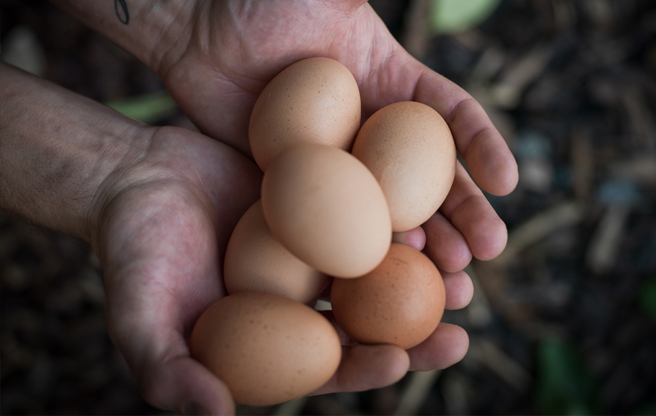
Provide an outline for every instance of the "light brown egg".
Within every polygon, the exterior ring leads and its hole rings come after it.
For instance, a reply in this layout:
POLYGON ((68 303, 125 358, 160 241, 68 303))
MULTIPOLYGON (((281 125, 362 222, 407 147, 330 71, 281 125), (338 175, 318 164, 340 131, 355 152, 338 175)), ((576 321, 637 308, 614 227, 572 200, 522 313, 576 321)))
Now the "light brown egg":
POLYGON ((240 292, 226 297, 214 303, 199 318, 193 330, 190 344, 191 356, 207 367, 227 385, 236 403, 255 406, 267 406, 282 403, 308 394, 326 383, 336 371, 341 358, 341 343, 333 326, 318 312, 303 304, 281 296, 262 292, 240 292))
POLYGON ((315 57, 299 61, 289 66, 272 79, 262 92, 254 105, 249 124, 249 140, 254 159, 263 172, 272 160, 282 151, 296 144, 305 142, 329 145, 349 150, 360 126, 361 104, 358 85, 350 71, 338 61, 323 57, 315 57))
POLYGON ((361 162, 345 151, 330 146, 311 144, 301 144, 287 150, 274 160, 264 174, 261 197, 265 219, 274 236, 294 255, 311 266, 329 275, 346 278, 360 276, 374 269, 383 259, 391 242, 391 226, 389 213, 383 192, 372 174, 361 162))
POLYGON ((440 114, 427 105, 416 102, 399 102, 385 107, 376 112, 364 123, 357 136, 353 146, 352 154, 364 163, 372 172, 379 182, 387 198, 392 220, 393 231, 397 232, 410 230, 422 224, 436 212, 446 197, 454 180, 456 164, 456 148, 450 129, 440 114))
POLYGON ((281 244, 276 240, 266 224, 262 210, 261 202, 257 201, 242 217, 236 226, 232 234, 227 247, 224 266, 224 280, 228 293, 234 293, 244 291, 260 291, 278 294, 303 303, 308 302, 316 297, 326 288, 330 281, 328 276, 312 268, 294 256, 281 244))
POLYGON ((331 290, 331 303, 335 318, 345 332, 358 342, 366 344, 392 344, 408 349, 421 343, 433 333, 442 317, 445 305, 445 293, 443 281, 439 272, 433 263, 422 253, 408 246, 393 243, 384 261, 372 272, 357 279, 334 279, 331 290))

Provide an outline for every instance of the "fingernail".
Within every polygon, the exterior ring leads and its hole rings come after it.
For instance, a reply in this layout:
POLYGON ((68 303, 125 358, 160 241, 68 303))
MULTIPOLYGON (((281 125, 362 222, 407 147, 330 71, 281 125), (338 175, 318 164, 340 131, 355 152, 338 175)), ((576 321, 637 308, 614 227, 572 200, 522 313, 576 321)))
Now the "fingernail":
POLYGON ((183 413, 186 415, 209 415, 210 413, 208 409, 198 403, 194 402, 190 402, 186 404, 185 404, 183 408, 183 413))

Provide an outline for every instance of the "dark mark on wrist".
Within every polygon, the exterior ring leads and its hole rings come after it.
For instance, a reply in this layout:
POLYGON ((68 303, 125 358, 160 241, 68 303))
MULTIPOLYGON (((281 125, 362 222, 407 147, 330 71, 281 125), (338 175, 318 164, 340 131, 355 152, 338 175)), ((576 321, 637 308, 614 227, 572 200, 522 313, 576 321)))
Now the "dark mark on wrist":
POLYGON ((116 14, 118 18, 122 23, 127 25, 129 22, 129 13, 127 5, 126 0, 115 0, 115 8, 116 14))

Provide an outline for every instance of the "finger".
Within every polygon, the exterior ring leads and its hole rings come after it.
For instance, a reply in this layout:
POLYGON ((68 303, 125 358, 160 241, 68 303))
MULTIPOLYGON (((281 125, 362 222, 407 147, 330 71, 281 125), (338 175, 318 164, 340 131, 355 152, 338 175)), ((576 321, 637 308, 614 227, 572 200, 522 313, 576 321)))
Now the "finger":
POLYGON ((439 269, 449 272, 455 272, 464 269, 470 262, 472 258, 472 253, 465 237, 456 229, 452 223, 439 212, 437 212, 426 222, 422 226, 425 231, 426 245, 424 249, 425 254, 434 262, 439 269))
POLYGON ((407 245, 419 251, 423 250, 426 244, 426 234, 423 228, 417 227, 411 230, 403 232, 397 232, 393 233, 392 238, 392 242, 407 245))
POLYGON ((425 371, 443 369, 451 366, 462 360, 466 354, 469 347, 469 338, 465 330, 458 326, 446 323, 440 323, 437 328, 429 338, 417 346, 407 350, 408 355, 410 359, 410 371, 425 371))
POLYGON ((455 140, 458 151, 465 161, 475 181, 486 191, 496 195, 505 195, 509 193, 516 187, 518 180, 518 171, 517 164, 505 141, 495 127, 480 104, 459 86, 424 66, 416 86, 414 99, 431 106, 443 116, 449 125, 455 140))
POLYGON ((337 392, 352 392, 361 391, 384 387, 397 382, 407 373, 410 362, 408 355, 402 348, 391 345, 355 345, 348 347, 343 347, 342 359, 337 371, 327 383, 312 394, 323 394, 337 392))
POLYGON ((161 295, 148 298, 141 294, 132 296, 126 293, 121 300, 108 299, 108 328, 112 341, 125 357, 135 377, 140 392, 148 403, 159 408, 182 413, 213 414, 234 414, 234 404, 230 393, 225 384, 198 362, 191 358, 188 347, 183 337, 184 317, 177 314, 178 308, 175 300, 161 295))
POLYGON ((464 271, 460 271, 453 273, 441 273, 445 288, 446 300, 445 309, 450 310, 457 310, 466 307, 471 301, 474 292, 472 280, 464 271))
POLYGON ((127 302, 108 300, 108 328, 111 339, 124 356, 134 375, 140 392, 146 401, 156 407, 176 412, 203 414, 230 414, 234 412, 234 405, 230 392, 224 383, 198 362, 190 357, 189 350, 182 334, 183 318, 176 315, 175 301, 158 295, 157 300, 136 296, 140 300, 137 306, 132 303, 132 296, 125 294, 127 302))
POLYGON ((508 235, 506 225, 498 216, 479 188, 474 184, 462 165, 458 163, 456 167, 456 174, 453 185, 446 199, 440 208, 440 212, 450 221, 466 240, 473 256, 481 260, 489 260, 499 255, 505 247, 508 235))
POLYGON ((164 409, 168 409, 186 414, 234 414, 235 410, 230 392, 226 385, 207 369, 198 362, 189 357, 185 347, 181 346, 180 352, 171 356, 160 354, 146 358, 137 381, 142 395, 150 403, 156 407, 164 409))

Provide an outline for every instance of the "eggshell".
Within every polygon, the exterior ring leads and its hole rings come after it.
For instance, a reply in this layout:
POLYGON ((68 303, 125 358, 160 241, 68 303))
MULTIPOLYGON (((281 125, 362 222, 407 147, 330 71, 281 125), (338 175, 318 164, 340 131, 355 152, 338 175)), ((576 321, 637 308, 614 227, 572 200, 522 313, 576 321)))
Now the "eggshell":
POLYGON ((274 160, 264 174, 261 197, 265 219, 274 236, 294 255, 311 266, 329 275, 346 278, 360 276, 374 269, 384 258, 391 242, 391 225, 389 213, 383 192, 374 177, 364 165, 346 151, 325 145, 301 144, 287 150, 274 160))
POLYGON ((416 102, 399 102, 387 106, 374 113, 362 126, 353 145, 352 154, 364 163, 372 172, 379 182, 387 198, 392 220, 393 231, 397 232, 410 230, 422 224, 436 212, 446 197, 454 180, 456 164, 456 148, 450 129, 440 114, 427 105, 416 102))
POLYGON ((227 385, 236 403, 254 406, 267 406, 277 404, 303 396, 315 390, 327 382, 337 369, 341 358, 341 343, 333 326, 318 312, 303 304, 278 295, 261 292, 240 292, 218 300, 203 313, 195 325, 190 341, 191 355, 207 367, 227 385))
POLYGON ((242 217, 236 226, 232 234, 227 247, 224 266, 224 280, 228 293, 234 293, 244 291, 260 291, 278 294, 303 303, 308 302, 316 297, 326 288, 330 281, 328 276, 312 268, 294 256, 281 244, 276 240, 266 224, 262 210, 261 202, 257 201, 242 217))
POLYGON ((357 83, 348 68, 336 60, 323 57, 315 57, 299 61, 289 66, 272 79, 262 92, 254 105, 249 124, 249 140, 254 159, 263 172, 275 157, 284 150, 296 144, 305 142, 329 145, 344 149, 350 149, 360 126, 361 110, 361 102, 357 83))
POLYGON ((331 290, 331 298, 332 308, 335 318, 345 332, 358 342, 366 344, 393 344, 407 349, 419 344, 434 332, 442 317, 445 305, 445 293, 443 281, 439 272, 433 263, 422 253, 406 245, 393 243, 384 261, 372 272, 357 279, 334 279, 331 290))

